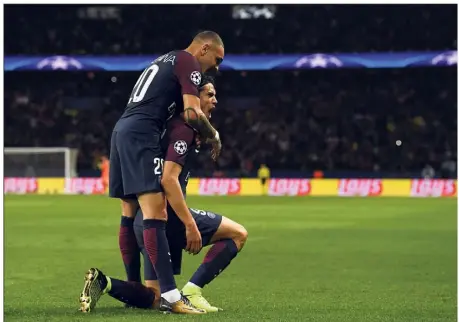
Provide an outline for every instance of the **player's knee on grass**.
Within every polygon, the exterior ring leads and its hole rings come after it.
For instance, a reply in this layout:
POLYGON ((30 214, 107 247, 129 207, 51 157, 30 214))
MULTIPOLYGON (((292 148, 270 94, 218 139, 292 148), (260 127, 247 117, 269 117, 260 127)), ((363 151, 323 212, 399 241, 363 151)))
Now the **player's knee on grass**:
POLYGON ((240 252, 248 238, 248 233, 245 227, 234 221, 224 216, 220 225, 217 231, 210 242, 214 243, 220 240, 227 239, 232 239, 235 243, 240 252))
POLYGON ((146 193, 142 194, 137 197, 143 214, 143 219, 151 219, 167 221, 166 200, 165 195, 161 192, 159 193, 146 193))
POLYGON ((121 200, 122 216, 126 217, 133 218, 134 218, 139 207, 139 205, 136 199, 123 199, 121 200))

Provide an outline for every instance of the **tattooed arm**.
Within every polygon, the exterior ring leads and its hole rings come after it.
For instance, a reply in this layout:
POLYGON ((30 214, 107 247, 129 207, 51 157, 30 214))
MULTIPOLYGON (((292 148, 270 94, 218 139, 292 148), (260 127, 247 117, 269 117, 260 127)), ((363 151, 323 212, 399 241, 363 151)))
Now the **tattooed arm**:
POLYGON ((202 111, 200 107, 200 98, 193 95, 183 95, 184 105, 184 120, 192 127, 198 132, 205 142, 211 143, 213 147, 212 152, 212 157, 215 161, 221 150, 221 142, 219 137, 219 133, 214 129, 205 115, 202 111))
POLYGON ((191 95, 183 95, 184 103, 184 118, 187 123, 197 131, 198 131, 202 138, 207 139, 211 139, 215 138, 216 131, 211 124, 203 112, 200 107, 200 102, 199 98, 191 95))
POLYGON ((196 58, 186 52, 182 51, 177 54, 177 60, 174 66, 174 71, 177 78, 180 83, 184 106, 184 120, 199 133, 203 140, 207 143, 211 143, 213 147, 212 152, 212 157, 215 161, 220 153, 221 148, 221 144, 218 132, 214 129, 200 107, 200 97, 198 87, 200 84, 202 76, 200 72, 201 68, 196 58))

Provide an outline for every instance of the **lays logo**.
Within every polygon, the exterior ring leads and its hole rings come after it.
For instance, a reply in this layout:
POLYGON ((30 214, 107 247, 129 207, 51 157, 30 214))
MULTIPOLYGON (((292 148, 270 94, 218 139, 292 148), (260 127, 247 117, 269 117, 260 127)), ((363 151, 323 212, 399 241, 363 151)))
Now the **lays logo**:
POLYGON ((382 194, 383 188, 382 179, 340 179, 338 182, 338 196, 363 196, 365 197, 370 196, 378 196, 382 194))
POLYGON ((414 197, 448 197, 455 196, 457 192, 457 183, 453 180, 431 179, 415 179, 411 180, 411 184, 410 195, 414 197))
POLYGON ((292 196, 302 196, 309 195, 311 190, 311 185, 310 180, 306 179, 280 179, 274 178, 269 180, 269 186, 268 195, 275 196, 285 196, 283 195, 292 196))
POLYGON ((240 194, 241 188, 241 179, 219 178, 203 178, 199 180, 199 195, 236 195, 240 194))

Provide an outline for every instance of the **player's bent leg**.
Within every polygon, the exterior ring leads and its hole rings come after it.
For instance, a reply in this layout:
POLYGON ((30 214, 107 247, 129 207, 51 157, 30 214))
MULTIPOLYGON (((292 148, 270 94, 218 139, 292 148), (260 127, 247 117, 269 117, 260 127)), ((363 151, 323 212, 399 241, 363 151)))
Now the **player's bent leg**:
POLYGON ((153 309, 156 297, 154 292, 149 288, 139 282, 131 282, 119 280, 111 277, 106 276, 106 278, 109 282, 109 286, 107 292, 110 296, 125 304, 126 307, 130 308, 153 309))
POLYGON ((121 200, 122 215, 121 220, 119 234, 119 246, 126 272, 128 281, 137 282, 141 282, 140 267, 140 250, 137 244, 136 238, 133 225, 134 223, 135 215, 139 207, 139 205, 134 195, 132 198, 125 198, 121 200))
MULTIPOLYGON (((214 244, 206 255, 203 262, 183 289, 183 294, 189 298, 191 303, 197 307, 205 309, 208 312, 216 312, 222 310, 212 305, 202 296, 202 288, 214 279, 229 265, 232 260, 243 247, 247 239, 248 234, 245 228, 241 225, 225 217, 221 217, 221 222, 216 231, 210 240, 210 244, 214 244)), ((214 216, 197 217, 198 226, 203 232, 207 230, 205 226, 211 226, 212 222, 210 218, 214 218, 218 215, 210 214, 214 216)), ((204 213, 209 214, 209 212, 204 213)))
POLYGON ((220 225, 215 233, 211 239, 211 244, 214 244, 219 241, 227 239, 232 239, 237 247, 238 251, 241 251, 245 244, 248 238, 248 233, 245 227, 234 221, 228 218, 223 216, 222 221, 220 225))
POLYGON ((92 268, 85 274, 85 284, 82 292, 80 296, 80 311, 88 313, 94 309, 101 296, 108 293, 112 297, 126 304, 127 306, 136 308, 149 309, 153 308, 155 297, 155 293, 149 288, 137 282, 129 282, 116 279, 105 275, 98 268, 92 268))

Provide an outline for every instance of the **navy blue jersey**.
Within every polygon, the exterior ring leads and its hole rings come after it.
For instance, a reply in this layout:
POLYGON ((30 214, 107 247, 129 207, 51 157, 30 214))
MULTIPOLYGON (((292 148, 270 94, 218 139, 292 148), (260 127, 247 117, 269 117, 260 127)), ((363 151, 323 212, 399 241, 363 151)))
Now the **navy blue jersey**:
MULTIPOLYGON (((178 117, 174 117, 167 123, 167 131, 163 138, 164 146, 164 151, 165 161, 172 161, 182 166, 182 170, 179 176, 179 181, 184 197, 186 197, 186 189, 191 172, 193 166, 198 152, 195 141, 196 133, 193 128, 187 125, 179 115, 178 117)), ((167 208, 168 216, 167 228, 174 231, 178 231, 184 228, 183 224, 169 204, 167 208)))
POLYGON ((159 57, 146 68, 140 76, 135 85, 131 93, 126 109, 115 127, 115 131, 122 132, 122 131, 135 132, 145 134, 160 134, 163 130, 168 119, 183 112, 183 100, 182 95, 187 94, 194 95, 199 97, 198 87, 201 80, 201 68, 196 58, 186 51, 173 51, 159 57))
POLYGON ((179 181, 183 194, 186 195, 186 188, 191 172, 191 170, 194 165, 198 151, 195 143, 196 133, 193 128, 187 125, 180 116, 175 116, 167 123, 167 130, 162 140, 165 158, 165 161, 172 161, 182 166, 182 170, 179 177, 179 181))

